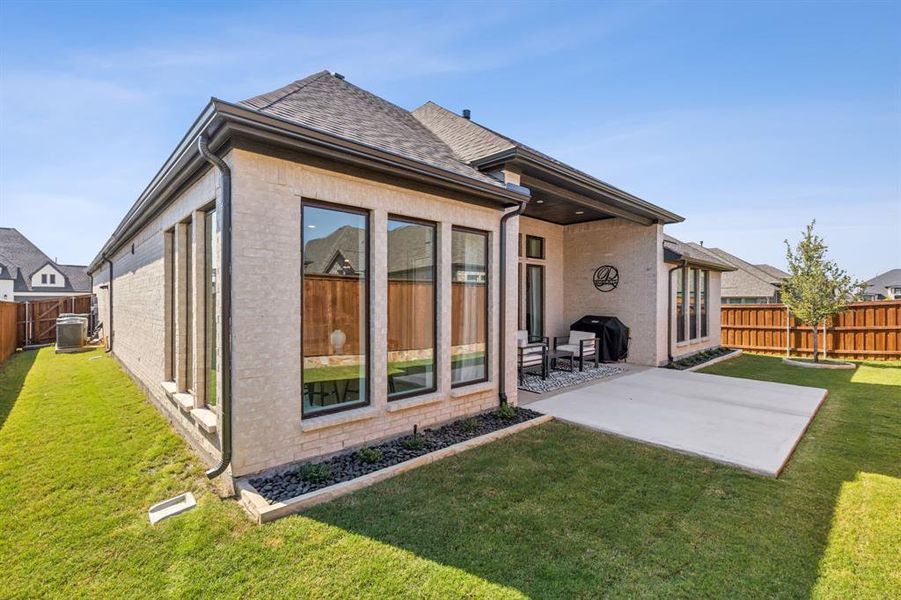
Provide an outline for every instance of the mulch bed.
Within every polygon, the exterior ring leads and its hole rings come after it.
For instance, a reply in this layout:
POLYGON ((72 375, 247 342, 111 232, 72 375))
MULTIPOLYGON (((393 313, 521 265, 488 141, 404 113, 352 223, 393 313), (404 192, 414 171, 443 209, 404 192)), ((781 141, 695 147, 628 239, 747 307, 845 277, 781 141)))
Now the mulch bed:
POLYGON ((735 351, 733 349, 722 347, 702 351, 682 359, 674 361, 666 367, 678 370, 683 370, 697 366, 719 357, 727 355, 735 351))
POLYGON ((496 411, 459 420, 435 429, 426 429, 414 435, 408 435, 357 451, 341 454, 317 463, 309 463, 250 479, 250 483, 270 504, 285 500, 377 471, 455 444, 539 417, 539 413, 523 408, 514 408, 512 414, 504 415, 496 411))

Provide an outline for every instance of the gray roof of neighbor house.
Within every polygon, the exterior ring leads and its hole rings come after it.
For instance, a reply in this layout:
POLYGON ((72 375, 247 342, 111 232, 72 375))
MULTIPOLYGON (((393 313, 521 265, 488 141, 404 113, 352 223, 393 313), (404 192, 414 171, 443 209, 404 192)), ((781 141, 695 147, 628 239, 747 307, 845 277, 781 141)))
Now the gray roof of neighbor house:
POLYGON ((704 248, 709 252, 734 267, 735 271, 723 276, 721 284, 721 297, 761 297, 770 298, 775 297, 783 279, 789 275, 779 269, 770 265, 755 265, 744 260, 719 248, 704 248))
POLYGON ((664 238, 664 260, 671 263, 680 262, 684 260, 692 264, 720 271, 731 271, 735 269, 734 267, 722 260, 702 246, 692 242, 683 242, 665 233, 664 238))
POLYGON ((0 227, 0 279, 14 279, 14 292, 58 292, 65 293, 78 292, 91 293, 90 280, 85 266, 57 264, 15 228, 0 227), (31 286, 31 276, 48 263, 65 277, 64 287, 31 286))
POLYGON ((867 288, 865 293, 869 294, 885 296, 886 288, 893 287, 901 287, 901 268, 890 270, 871 279, 866 282, 867 288))
MULTIPOLYGON (((355 271, 359 272, 365 270, 364 259, 361 248, 362 231, 358 228, 346 224, 326 236, 306 242, 304 249, 304 259, 305 273, 326 273, 339 255, 355 271)), ((434 260, 434 247, 430 247, 429 239, 433 234, 429 228, 413 226, 401 226, 388 231, 388 253, 387 260, 388 274, 403 274, 420 267, 423 261, 434 260)), ((465 241, 461 236, 454 236, 452 240, 452 263, 457 266, 468 264, 485 264, 485 244, 466 246, 465 241)))

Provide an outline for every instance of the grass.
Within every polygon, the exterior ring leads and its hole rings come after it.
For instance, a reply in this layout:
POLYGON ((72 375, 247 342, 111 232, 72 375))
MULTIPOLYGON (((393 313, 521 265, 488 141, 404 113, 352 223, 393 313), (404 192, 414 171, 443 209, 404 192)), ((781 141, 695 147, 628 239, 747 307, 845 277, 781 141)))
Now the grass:
POLYGON ((702 460, 553 422, 420 469, 310 511, 260 527, 252 525, 233 501, 220 499, 210 491, 199 464, 113 360, 99 353, 60 355, 44 350, 18 354, 0 368, 0 584, 3 597, 352 597, 356 598, 427 597, 816 597, 820 598, 893 597, 901 586, 898 541, 901 537, 901 369, 899 364, 864 363, 855 371, 812 371, 783 366, 778 358, 747 356, 712 367, 706 372, 826 387, 831 393, 780 480, 768 479, 702 460), (189 489, 198 496, 199 508, 153 527, 147 525, 146 510, 152 503, 189 489))

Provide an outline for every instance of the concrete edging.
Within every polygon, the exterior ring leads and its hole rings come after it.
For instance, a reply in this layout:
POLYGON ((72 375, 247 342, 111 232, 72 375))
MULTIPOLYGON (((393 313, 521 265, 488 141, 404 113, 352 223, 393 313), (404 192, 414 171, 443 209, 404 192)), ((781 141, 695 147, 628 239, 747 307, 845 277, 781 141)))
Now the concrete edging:
POLYGON ((366 475, 272 504, 268 503, 250 483, 247 475, 234 481, 239 503, 259 525, 337 498, 413 469, 494 441, 547 422, 554 418, 549 415, 543 415, 536 418, 449 446, 366 475))
POLYGON ((693 372, 722 362, 736 358, 744 353, 742 349, 737 349, 730 353, 710 360, 704 363, 682 370, 683 371, 693 372))
POLYGON ((828 363, 818 363, 806 362, 787 358, 783 358, 782 361, 785 364, 802 368, 821 369, 846 370, 851 370, 855 369, 857 365, 853 363, 838 363, 834 362, 828 363))

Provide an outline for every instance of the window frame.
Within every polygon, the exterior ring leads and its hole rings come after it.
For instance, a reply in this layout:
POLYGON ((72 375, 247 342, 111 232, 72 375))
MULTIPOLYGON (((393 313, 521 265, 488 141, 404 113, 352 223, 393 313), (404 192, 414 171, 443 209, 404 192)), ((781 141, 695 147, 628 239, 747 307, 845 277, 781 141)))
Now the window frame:
POLYGON ((220 233, 219 222, 220 214, 215 203, 200 211, 203 216, 203 310, 204 385, 202 394, 203 406, 217 410, 219 405, 218 397, 219 393, 218 373, 221 368, 219 357, 219 351, 221 340, 221 331, 216 318, 219 314, 219 307, 221 303, 221 292, 219 288, 221 277, 221 239, 216 236, 220 233), (216 279, 212 288, 213 304, 211 308, 208 304, 208 288, 213 270, 216 274, 216 279), (215 255, 219 260, 217 264, 213 264, 210 256, 217 241, 219 245, 216 249, 215 255), (212 366, 215 361, 217 377, 211 377, 212 366), (212 330, 214 342, 210 348, 210 334, 212 330), (211 386, 215 393, 211 395, 211 386), (209 240, 210 246, 206 247, 209 240), (212 315, 212 323, 209 322, 212 315))
POLYGON ((365 233, 366 258, 365 263, 365 292, 366 306, 364 319, 366 328, 365 361, 365 400, 337 405, 311 413, 307 412, 304 401, 303 361, 305 357, 304 350, 304 303, 303 298, 305 281, 303 259, 300 265, 300 296, 301 310, 300 333, 300 363, 299 373, 301 393, 301 421, 372 406, 372 380, 373 328, 371 318, 372 279, 371 266, 372 260, 371 231, 373 224, 373 210, 302 197, 300 204, 300 249, 302 258, 304 251, 305 230, 304 219, 304 210, 307 206, 363 216, 366 224, 365 233))
POLYGON ((48 282, 48 276, 46 273, 42 273, 44 274, 41 274, 41 283, 42 285, 46 285, 48 282))
POLYGON ((545 260, 546 254, 546 245, 544 237, 526 234, 525 239, 525 258, 532 260, 545 260), (531 240, 537 240, 540 244, 540 255, 538 256, 531 255, 529 252, 529 244, 531 240))
MULTIPOLYGON (((386 384, 386 395, 388 403, 431 393, 435 393, 438 389, 438 385, 440 374, 440 363, 438 359, 438 325, 440 274, 439 269, 439 237, 440 228, 437 222, 390 213, 386 217, 386 255, 388 246, 387 233, 388 221, 397 221, 412 224, 431 227, 433 236, 433 279, 432 302, 433 307, 432 330, 433 358, 432 362, 433 368, 433 385, 429 388, 417 390, 391 396, 387 389, 387 380, 386 384)), ((386 288, 386 301, 389 297, 387 288, 390 283, 388 276, 386 259, 386 271, 385 276, 386 288)), ((388 350, 387 343, 385 347, 386 355, 386 368, 388 364, 387 356, 388 350)), ((386 302, 386 324, 388 317, 388 302, 386 302)))
MULTIPOLYGON (((482 383, 490 381, 490 362, 491 358, 490 343, 491 328, 489 320, 491 313, 490 309, 491 295, 492 240, 490 231, 465 226, 453 225, 451 229, 451 248, 453 248, 453 232, 478 234, 484 237, 485 245, 485 270, 486 276, 485 281, 486 291, 485 314, 485 376, 481 378, 459 382, 453 382, 453 356, 451 353, 449 367, 451 375, 451 389, 459 388, 482 383)), ((453 295, 451 286, 450 310, 451 322, 451 339, 453 334, 453 295)), ((453 340, 450 339, 450 350, 453 350, 453 340)), ((453 276, 450 282, 453 286, 453 276)))

